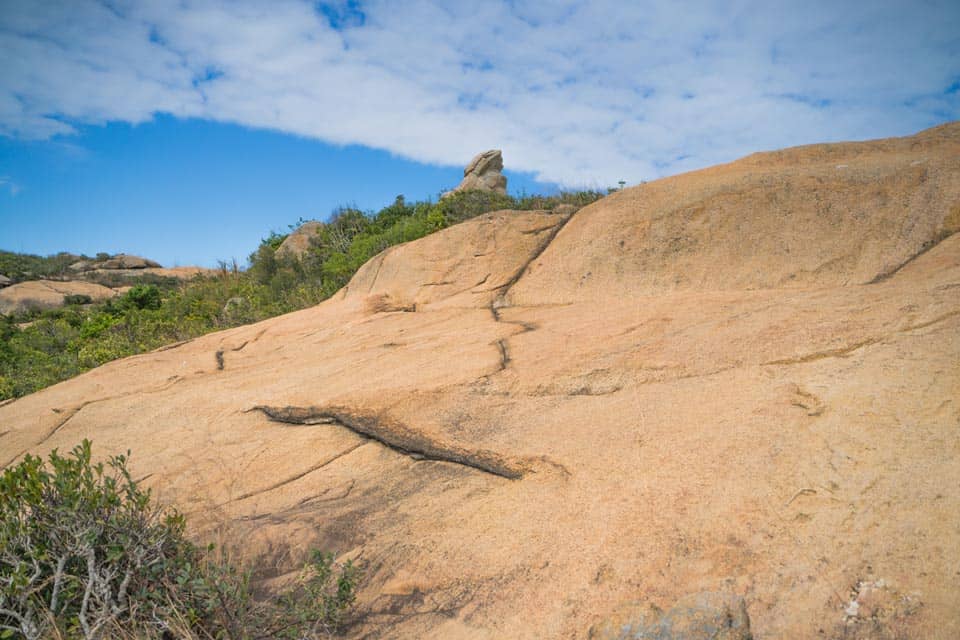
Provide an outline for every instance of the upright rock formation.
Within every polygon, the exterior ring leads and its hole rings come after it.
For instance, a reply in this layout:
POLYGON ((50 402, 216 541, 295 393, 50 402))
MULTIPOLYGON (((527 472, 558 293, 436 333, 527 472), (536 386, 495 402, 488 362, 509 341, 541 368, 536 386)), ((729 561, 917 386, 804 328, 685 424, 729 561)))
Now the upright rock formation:
POLYGON ((277 249, 276 256, 289 255, 299 259, 309 250, 311 239, 317 235, 324 224, 317 221, 307 221, 290 234, 286 238, 277 249))
POLYGON ((462 191, 479 190, 497 192, 506 195, 507 178, 502 175, 503 163, 501 150, 495 149, 480 153, 474 157, 464 170, 464 178, 456 188, 444 194, 443 197, 462 191))

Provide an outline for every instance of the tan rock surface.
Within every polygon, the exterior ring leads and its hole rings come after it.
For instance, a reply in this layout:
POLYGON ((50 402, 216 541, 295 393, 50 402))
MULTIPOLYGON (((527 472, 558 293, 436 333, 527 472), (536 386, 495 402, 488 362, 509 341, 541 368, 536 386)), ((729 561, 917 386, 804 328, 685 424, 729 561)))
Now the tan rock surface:
POLYGON ((56 308, 64 305, 64 296, 71 295, 88 295, 94 302, 115 296, 116 292, 107 287, 87 282, 38 280, 19 283, 0 290, 0 314, 6 315, 34 310, 56 308))
POLYGON ((201 538, 224 525, 254 553, 290 545, 295 555, 317 545, 369 563, 353 638, 584 638, 630 606, 672 612, 699 592, 742 597, 755 638, 960 638, 960 234, 960 125, 951 124, 905 139, 790 149, 628 189, 566 217, 541 213, 493 213, 384 253, 369 262, 338 296, 317 307, 105 365, 84 375, 0 407, 0 464, 92 437, 99 455, 133 448, 133 470, 164 499, 184 509, 201 538))
POLYGON ((478 153, 464 169, 464 177, 457 187, 448 192, 444 193, 443 198, 458 192, 478 190, 496 192, 502 194, 507 194, 507 178, 501 173, 503 166, 502 151, 496 149, 478 153))

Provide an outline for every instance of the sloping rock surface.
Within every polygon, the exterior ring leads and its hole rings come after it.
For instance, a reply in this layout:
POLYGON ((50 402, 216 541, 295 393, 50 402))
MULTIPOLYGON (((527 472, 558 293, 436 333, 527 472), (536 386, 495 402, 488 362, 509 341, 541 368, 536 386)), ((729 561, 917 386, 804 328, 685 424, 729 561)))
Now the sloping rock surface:
POLYGON ((567 216, 542 212, 489 214, 376 256, 334 299, 310 309, 125 359, 0 407, 0 464, 90 438, 100 456, 133 448, 133 470, 159 497, 185 510, 198 538, 227 530, 253 554, 286 548, 297 559, 312 545, 359 559, 368 567, 352 638, 584 638, 633 606, 667 615, 636 620, 683 630, 697 621, 682 617, 695 593, 726 593, 755 638, 957 638, 960 632, 960 234, 960 124, 949 124, 909 138, 788 149, 628 189, 567 216))
POLYGON ((64 305, 64 297, 71 295, 78 295, 89 296, 92 301, 102 300, 115 296, 116 292, 110 288, 89 282, 37 280, 24 282, 12 285, 0 290, 0 314, 8 315, 36 310, 57 308, 64 305))

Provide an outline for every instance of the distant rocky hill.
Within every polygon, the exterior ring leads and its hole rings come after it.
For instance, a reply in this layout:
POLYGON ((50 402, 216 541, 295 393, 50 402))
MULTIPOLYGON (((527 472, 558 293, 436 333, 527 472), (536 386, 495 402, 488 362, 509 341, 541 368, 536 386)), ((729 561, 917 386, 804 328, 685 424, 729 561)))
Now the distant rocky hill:
POLYGON ((116 295, 118 290, 145 279, 166 279, 187 280, 201 274, 212 274, 215 270, 198 267, 185 267, 163 268, 158 262, 137 256, 122 254, 92 258, 63 253, 46 258, 0 251, 0 268, 6 269, 8 273, 0 273, 0 314, 10 315, 60 307, 70 300, 102 301, 116 295))
POLYGON ((496 211, 385 251, 366 263, 336 296, 315 307, 110 363, 68 381, 0 406, 0 465, 89 437, 101 455, 132 449, 133 474, 186 513, 198 537, 228 534, 282 569, 314 547, 333 550, 368 567, 350 638, 960 638, 960 528, 960 449, 960 234, 960 124, 952 123, 905 138, 785 149, 623 190, 574 213, 496 211))

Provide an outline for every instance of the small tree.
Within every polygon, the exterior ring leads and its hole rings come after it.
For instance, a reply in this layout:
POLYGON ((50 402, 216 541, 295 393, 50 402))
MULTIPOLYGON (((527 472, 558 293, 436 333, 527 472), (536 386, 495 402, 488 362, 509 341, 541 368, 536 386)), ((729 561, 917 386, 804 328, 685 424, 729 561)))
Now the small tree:
POLYGON ((153 284, 139 284, 134 286, 124 294, 120 304, 130 308, 155 310, 160 308, 162 303, 161 295, 158 287, 153 284))

